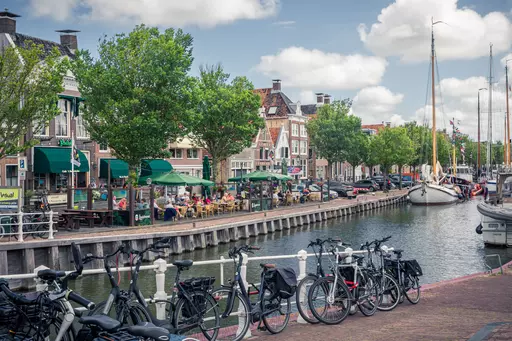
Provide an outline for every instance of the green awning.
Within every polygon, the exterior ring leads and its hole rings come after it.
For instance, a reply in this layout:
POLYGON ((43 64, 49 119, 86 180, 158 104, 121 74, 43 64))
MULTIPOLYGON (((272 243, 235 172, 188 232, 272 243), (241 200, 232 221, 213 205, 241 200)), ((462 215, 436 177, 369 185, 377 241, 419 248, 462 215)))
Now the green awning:
POLYGON ((161 174, 153 178, 149 177, 139 177, 139 184, 145 185, 148 178, 151 178, 153 184, 159 185, 176 186, 196 186, 200 185, 207 186, 211 186, 215 184, 213 182, 192 176, 176 172, 177 171, 172 171, 168 173, 161 174))
MULTIPOLYGON (((71 162, 71 148, 55 147, 34 147, 34 173, 66 173, 71 172, 72 167, 71 162)), ((89 165, 88 160, 84 153, 78 151, 80 162, 80 166, 74 166, 74 172, 89 172, 89 165)))
POLYGON ((129 166, 125 161, 117 159, 101 159, 100 164, 100 173, 99 177, 101 178, 108 179, 108 165, 110 161, 110 175, 111 179, 127 178, 129 173, 129 166))
POLYGON ((173 168, 171 164, 167 161, 162 159, 146 159, 141 161, 141 177, 152 176, 154 177, 161 174, 170 172, 173 168))
POLYGON ((59 94, 58 97, 62 99, 66 99, 72 101, 76 98, 77 99, 79 100, 77 101, 85 101, 85 99, 81 97, 77 97, 69 95, 61 94, 59 94))

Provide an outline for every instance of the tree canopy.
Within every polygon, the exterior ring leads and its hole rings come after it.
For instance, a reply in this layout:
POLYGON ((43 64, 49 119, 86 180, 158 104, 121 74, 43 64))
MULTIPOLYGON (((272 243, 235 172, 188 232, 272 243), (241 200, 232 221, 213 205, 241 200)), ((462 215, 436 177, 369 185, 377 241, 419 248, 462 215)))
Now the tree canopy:
POLYGON ((188 75, 192 62, 192 37, 180 30, 168 29, 162 32, 155 28, 140 25, 128 34, 118 34, 111 38, 104 37, 99 43, 97 60, 87 51, 80 51, 73 65, 73 70, 77 79, 82 96, 86 98, 86 105, 83 111, 86 126, 93 140, 111 147, 115 156, 129 163, 132 178, 143 158, 159 158, 168 156, 168 144, 185 134, 183 128, 189 120, 190 112, 194 105, 193 88, 193 79, 188 75))
POLYGON ((6 47, 0 54, 0 159, 6 156, 19 153, 39 143, 38 139, 26 134, 32 129, 36 132, 41 131, 47 127, 49 123, 59 112, 57 105, 58 93, 63 91, 63 80, 67 67, 67 61, 61 58, 60 52, 55 48, 50 53, 46 53, 42 45, 36 45, 29 41, 25 47, 6 47))
POLYGON ((254 88, 251 82, 245 77, 236 77, 229 83, 229 76, 219 64, 215 66, 205 66, 200 68, 200 75, 195 89, 196 105, 193 118, 188 128, 191 140, 198 146, 205 149, 211 157, 213 169, 213 181, 216 181, 219 162, 224 160, 231 156, 241 152, 246 148, 251 146, 252 140, 265 125, 263 118, 259 115, 260 97, 253 92, 254 88))

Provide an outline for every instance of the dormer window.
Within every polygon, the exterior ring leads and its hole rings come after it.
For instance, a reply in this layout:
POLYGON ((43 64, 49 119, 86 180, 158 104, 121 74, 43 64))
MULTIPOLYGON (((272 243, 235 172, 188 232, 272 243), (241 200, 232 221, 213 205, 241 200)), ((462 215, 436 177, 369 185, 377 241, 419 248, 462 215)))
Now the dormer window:
POLYGON ((276 114, 277 110, 277 107, 275 106, 271 107, 270 106, 268 113, 269 114, 276 114))

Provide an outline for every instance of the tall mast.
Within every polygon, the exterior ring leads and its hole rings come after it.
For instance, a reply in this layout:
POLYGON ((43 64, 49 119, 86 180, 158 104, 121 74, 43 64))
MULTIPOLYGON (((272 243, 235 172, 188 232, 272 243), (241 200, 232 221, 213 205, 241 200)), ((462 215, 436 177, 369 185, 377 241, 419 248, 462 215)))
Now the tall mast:
POLYGON ((493 61, 492 50, 492 42, 490 45, 490 52, 489 75, 489 81, 488 90, 489 94, 488 113, 488 121, 487 144, 487 159, 486 170, 488 178, 492 179, 491 159, 492 155, 492 97, 492 65, 493 61))
POLYGON ((478 130, 477 137, 478 135, 477 155, 477 176, 480 176, 481 168, 481 157, 480 138, 481 140, 480 131, 480 90, 482 90, 483 89, 479 89, 478 94, 478 101, 477 114, 478 126, 478 130))
MULTIPOLYGON (((506 81, 506 111, 507 115, 506 124, 506 142, 505 140, 506 146, 506 157, 505 161, 507 166, 510 167, 511 165, 510 152, 511 154, 510 146, 511 142, 510 131, 510 121, 509 100, 509 94, 508 73, 508 68, 507 64, 505 65, 506 81)), ((506 63, 509 61, 507 59, 506 63)))
POLYGON ((432 82, 432 149, 433 163, 432 165, 433 169, 433 173, 436 178, 437 174, 437 145, 436 126, 435 103, 435 59, 434 36, 434 23, 432 19, 432 27, 431 50, 431 58, 432 72, 431 76, 432 82))
POLYGON ((452 158, 453 176, 455 177, 457 176, 456 159, 456 145, 455 126, 455 119, 453 116, 452 127, 452 148, 453 146, 452 154, 453 154, 452 158))

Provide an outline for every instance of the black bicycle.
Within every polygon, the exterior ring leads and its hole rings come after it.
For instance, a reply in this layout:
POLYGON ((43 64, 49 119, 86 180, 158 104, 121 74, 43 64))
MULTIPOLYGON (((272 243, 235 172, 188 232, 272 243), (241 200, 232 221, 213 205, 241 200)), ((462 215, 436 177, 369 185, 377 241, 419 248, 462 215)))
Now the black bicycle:
POLYGON ((419 283, 419 277, 423 275, 422 270, 419 264, 416 260, 402 260, 402 256, 403 250, 398 249, 391 251, 396 255, 396 259, 385 259, 385 267, 387 272, 395 278, 400 288, 401 296, 400 298, 403 302, 403 294, 411 304, 417 304, 420 300, 421 292, 421 287, 419 283))
POLYGON ((252 290, 247 291, 241 275, 241 269, 243 257, 243 253, 252 253, 260 248, 254 246, 244 245, 243 246, 230 248, 228 255, 234 261, 234 278, 229 283, 214 291, 213 294, 222 312, 222 328, 219 334, 218 340, 241 340, 246 335, 251 323, 258 323, 258 329, 263 324, 270 333, 275 334, 282 332, 288 324, 291 312, 291 303, 290 299, 294 294, 296 283, 296 276, 294 270, 286 268, 278 269, 274 264, 259 264, 262 269, 259 287, 251 283, 252 290), (257 296, 257 300, 251 303, 250 296, 257 296))
POLYGON ((173 334, 186 335, 192 335, 197 339, 215 340, 220 326, 219 312, 215 300, 210 292, 215 279, 214 277, 206 277, 194 278, 180 281, 180 276, 183 271, 188 269, 193 265, 193 260, 180 260, 172 262, 177 269, 173 293, 169 300, 150 300, 153 303, 166 305, 166 320, 159 320, 150 309, 137 284, 140 270, 144 255, 148 252, 160 253, 164 249, 169 248, 169 239, 165 238, 151 245, 141 251, 133 250, 129 245, 124 244, 112 254, 102 257, 89 255, 88 258, 95 259, 104 259, 105 269, 109 278, 112 288, 107 300, 99 303, 92 314, 102 314, 111 316, 120 321, 123 325, 134 325, 144 322, 150 322, 159 327, 163 327, 173 334), (135 256, 134 262, 135 266, 132 272, 132 278, 128 291, 121 290, 114 278, 107 260, 118 253, 122 253, 129 256, 135 256))

